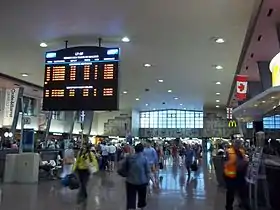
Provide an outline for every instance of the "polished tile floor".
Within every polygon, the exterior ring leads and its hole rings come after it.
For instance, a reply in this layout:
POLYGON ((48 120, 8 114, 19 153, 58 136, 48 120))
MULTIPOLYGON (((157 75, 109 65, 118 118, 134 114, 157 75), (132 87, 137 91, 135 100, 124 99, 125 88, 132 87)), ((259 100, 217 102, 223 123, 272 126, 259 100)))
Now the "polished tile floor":
MULTIPOLYGON (((58 181, 41 182, 39 185, 6 185, 0 186, 0 210, 73 210, 77 209, 92 210, 125 210, 125 199, 124 180, 114 173, 108 174, 103 173, 94 176, 91 181, 89 187, 90 195, 86 206, 78 206, 75 204, 77 191, 71 191, 62 187, 58 181)), ((166 169, 160 173, 161 179, 160 190, 152 191, 149 196, 147 210, 224 210, 224 191, 218 188, 216 182, 211 162, 208 157, 204 157, 199 171, 188 179, 184 168, 168 162, 166 169)))

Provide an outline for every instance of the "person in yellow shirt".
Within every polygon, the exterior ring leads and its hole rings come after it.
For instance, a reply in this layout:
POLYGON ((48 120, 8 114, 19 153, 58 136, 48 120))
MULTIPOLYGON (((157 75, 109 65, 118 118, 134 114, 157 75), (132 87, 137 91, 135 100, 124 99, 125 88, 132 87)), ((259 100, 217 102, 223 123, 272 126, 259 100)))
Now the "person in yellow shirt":
POLYGON ((87 198, 87 183, 88 183, 91 172, 91 167, 98 167, 97 162, 95 155, 91 152, 91 148, 90 145, 86 144, 84 144, 80 150, 77 156, 77 158, 73 168, 74 172, 77 173, 80 183, 80 187, 78 195, 78 203, 84 202, 87 198))
POLYGON ((233 206, 235 195, 236 194, 238 194, 241 202, 240 206, 241 205, 245 210, 250 210, 250 208, 246 199, 246 183, 245 179, 248 162, 244 149, 242 147, 242 141, 238 139, 235 139, 232 146, 226 150, 226 160, 224 164, 224 174, 226 185, 227 190, 226 195, 226 210, 233 210, 233 206))

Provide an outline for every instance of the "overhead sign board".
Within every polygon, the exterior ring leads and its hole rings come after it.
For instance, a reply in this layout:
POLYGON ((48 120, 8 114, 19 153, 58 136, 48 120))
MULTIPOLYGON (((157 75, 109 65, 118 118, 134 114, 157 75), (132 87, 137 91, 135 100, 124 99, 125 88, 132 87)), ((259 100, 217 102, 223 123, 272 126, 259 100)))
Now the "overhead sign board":
POLYGON ((118 78, 119 48, 109 48, 89 46, 84 46, 82 47, 75 47, 63 49, 46 53, 45 62, 45 74, 44 85, 43 106, 43 110, 48 111, 62 111, 66 110, 70 111, 85 110, 97 110, 101 111, 114 110, 118 110, 118 78))

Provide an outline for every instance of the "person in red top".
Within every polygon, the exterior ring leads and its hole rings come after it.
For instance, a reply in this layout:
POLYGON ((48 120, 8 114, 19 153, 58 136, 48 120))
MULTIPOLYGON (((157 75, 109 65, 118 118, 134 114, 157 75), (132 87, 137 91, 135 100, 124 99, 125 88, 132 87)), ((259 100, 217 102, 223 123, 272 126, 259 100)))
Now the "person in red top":
POLYGON ((133 153, 133 151, 130 145, 128 143, 126 144, 125 145, 123 148, 124 156, 125 157, 128 155, 133 153))
POLYGON ((172 152, 173 162, 176 162, 178 157, 178 150, 176 145, 173 145, 172 148, 172 152))

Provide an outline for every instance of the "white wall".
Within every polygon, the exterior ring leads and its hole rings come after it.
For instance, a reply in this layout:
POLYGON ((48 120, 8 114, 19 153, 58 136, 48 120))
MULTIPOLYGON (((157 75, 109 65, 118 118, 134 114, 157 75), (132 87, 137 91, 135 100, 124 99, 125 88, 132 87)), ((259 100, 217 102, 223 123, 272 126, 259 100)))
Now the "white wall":
POLYGON ((94 118, 91 133, 91 135, 103 135, 104 133, 104 124, 110 119, 114 119, 116 117, 120 116, 122 114, 126 114, 131 115, 131 111, 127 110, 123 111, 119 111, 103 112, 98 112, 94 113, 94 118))
POLYGON ((56 120, 52 119, 49 132, 52 132, 61 133, 65 132, 65 123, 67 123, 66 121, 56 120))

